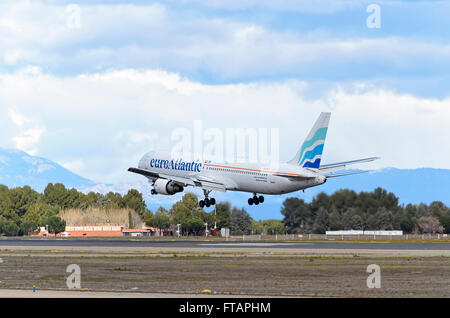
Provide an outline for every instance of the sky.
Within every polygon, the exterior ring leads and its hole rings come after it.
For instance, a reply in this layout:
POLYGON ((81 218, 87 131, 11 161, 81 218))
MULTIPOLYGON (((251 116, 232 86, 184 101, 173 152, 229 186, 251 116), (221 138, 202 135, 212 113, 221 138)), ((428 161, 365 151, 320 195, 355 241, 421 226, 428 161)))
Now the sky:
POLYGON ((408 169, 423 167, 450 169, 450 124, 450 2, 446 1, 272 0, 233 0, 129 1, 7 1, 0 1, 0 147, 17 149, 55 161, 79 175, 100 183, 125 183, 142 181, 142 177, 127 172, 128 167, 136 166, 142 154, 154 149, 171 150, 175 143, 172 133, 180 129, 194 131, 195 122, 201 121, 203 130, 225 132, 226 128, 278 129, 278 158, 283 162, 292 159, 321 111, 331 111, 332 115, 323 157, 325 163, 377 156, 383 158, 369 168, 394 167, 408 169), (375 4, 379 11, 368 10, 375 4))

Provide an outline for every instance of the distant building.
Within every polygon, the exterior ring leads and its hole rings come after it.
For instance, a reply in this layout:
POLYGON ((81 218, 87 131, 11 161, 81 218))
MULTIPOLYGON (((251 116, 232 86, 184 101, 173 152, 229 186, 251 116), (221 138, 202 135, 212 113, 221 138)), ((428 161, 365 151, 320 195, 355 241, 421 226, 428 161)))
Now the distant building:
MULTIPOLYGON (((131 237, 154 236, 168 236, 173 235, 174 231, 173 229, 162 229, 162 230, 150 227, 145 225, 145 223, 141 223, 141 228, 131 229, 127 229, 122 226, 106 224, 104 225, 71 226, 66 226, 65 231, 56 235, 59 237, 115 237, 126 236, 131 237)), ((41 227, 39 233, 34 234, 31 236, 39 236, 43 237, 50 236, 53 234, 47 232, 45 227, 41 227)))
POLYGON ((381 230, 370 231, 354 230, 340 230, 338 231, 326 231, 326 235, 377 235, 381 236, 384 235, 388 236, 403 235, 403 231, 399 230, 393 230, 389 231, 381 230))
POLYGON ((125 237, 136 237, 151 236, 152 231, 149 229, 123 229, 121 235, 125 237))

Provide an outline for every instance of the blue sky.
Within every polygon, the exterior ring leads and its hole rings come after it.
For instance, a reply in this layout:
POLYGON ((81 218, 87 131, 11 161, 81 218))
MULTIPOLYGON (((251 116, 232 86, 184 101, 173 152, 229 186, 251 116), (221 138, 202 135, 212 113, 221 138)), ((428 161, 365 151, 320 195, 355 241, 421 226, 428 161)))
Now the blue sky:
POLYGON ((171 131, 182 126, 191 130, 194 120, 202 120, 206 128, 280 128, 280 160, 287 161, 293 156, 320 111, 332 111, 331 125, 323 159, 328 163, 379 154, 383 159, 372 167, 416 168, 420 167, 449 168, 450 147, 446 147, 450 133, 450 33, 450 1, 369 1, 347 0, 335 1, 251 0, 212 1, 202 0, 160 1, 15 1, 0 2, 0 124, 4 129, 0 138, 0 147, 15 148, 56 161, 72 171, 97 182, 114 183, 140 181, 139 177, 126 172, 148 149, 171 148, 171 131), (380 5, 381 28, 367 28, 366 21, 370 14, 366 10, 370 4, 380 5))
MULTIPOLYGON (((174 1, 160 2, 140 1, 126 5, 118 1, 33 1, 28 7, 20 1, 3 2, 3 33, 19 37, 14 41, 2 41, 4 61, 0 66, 1 71, 12 72, 29 64, 38 65, 45 72, 62 76, 69 76, 96 71, 125 68, 160 68, 205 83, 234 83, 256 81, 275 81, 287 78, 299 78, 310 81, 326 81, 330 82, 385 79, 402 91, 415 93, 416 84, 426 77, 437 83, 441 81, 448 83, 449 65, 448 55, 450 3, 441 1, 349 1, 174 1), (65 11, 70 4, 80 5, 80 29, 65 29, 65 11), (367 6, 372 3, 379 4, 381 11, 381 29, 371 29, 366 26, 367 6), (232 36, 240 30, 248 36, 247 45, 242 45, 232 36), (11 33, 13 23, 36 29, 27 37, 28 28, 11 33), (228 56, 227 45, 233 49, 241 47, 248 50, 228 56), (229 69, 230 59, 243 60, 235 68, 229 69), (274 66, 255 64, 266 59, 272 59, 274 66), (220 67, 220 60, 228 67, 220 67), (21 57, 14 58, 14 51, 21 57), (401 83, 406 77, 408 84, 401 83), (253 54, 256 63, 251 63, 253 54)), ((445 97, 445 85, 429 85, 418 92, 423 95, 445 97)))

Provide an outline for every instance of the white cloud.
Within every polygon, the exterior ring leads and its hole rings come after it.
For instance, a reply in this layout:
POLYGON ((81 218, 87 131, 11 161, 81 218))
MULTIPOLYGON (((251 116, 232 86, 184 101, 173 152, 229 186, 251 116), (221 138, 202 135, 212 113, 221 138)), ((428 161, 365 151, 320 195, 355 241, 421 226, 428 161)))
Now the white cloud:
POLYGON ((58 163, 65 168, 77 174, 82 174, 85 168, 85 162, 84 162, 81 160, 75 160, 71 161, 63 162, 58 163))
POLYGON ((421 98, 371 86, 364 83, 356 83, 326 91, 316 98, 308 97, 308 92, 314 88, 310 84, 293 80, 276 82, 218 85, 204 85, 161 70, 123 70, 70 77, 57 77, 44 74, 32 75, 21 72, 0 76, 0 105, 16 105, 8 117, 2 117, 1 126, 11 126, 10 121, 20 128, 19 137, 14 130, 4 132, 3 138, 10 138, 16 147, 33 152, 70 167, 83 176, 98 182, 136 181, 141 179, 127 172, 128 167, 136 165, 142 154, 151 149, 169 150, 174 145, 170 135, 174 129, 181 127, 192 129, 194 120, 202 119, 204 128, 280 128, 280 158, 287 161, 293 156, 320 112, 332 110, 333 114, 323 160, 329 162, 355 159, 367 156, 377 155, 383 158, 377 165, 404 168, 428 167, 449 168, 450 148, 446 146, 450 130, 450 99, 433 99, 421 98))
POLYGON ((45 129, 37 126, 33 124, 33 120, 25 116, 21 113, 14 109, 10 108, 9 107, 8 112, 10 117, 13 123, 18 127, 19 131, 19 135, 12 137, 12 141, 14 142, 16 148, 22 150, 31 154, 36 154, 38 149, 37 146, 40 138, 45 131, 45 129))
MULTIPOLYGON (((362 73, 373 77, 382 66, 386 76, 421 72, 447 75, 449 70, 450 46, 447 42, 436 42, 431 39, 405 36, 386 35, 367 38, 329 29, 309 30, 276 29, 247 19, 234 19, 230 17, 210 16, 207 12, 186 10, 177 11, 161 4, 139 5, 112 4, 102 5, 80 5, 81 23, 79 28, 67 28, 67 5, 34 1, 15 1, 0 4, 0 54, 4 64, 16 67, 37 65, 57 73, 79 74, 81 70, 90 72, 129 68, 161 68, 191 75, 207 74, 216 81, 273 76, 314 76, 318 73, 346 77, 348 73, 362 73)), ((362 1, 321 1, 319 6, 316 1, 256 1, 197 1, 203 5, 221 8, 262 6, 266 9, 284 8, 288 10, 339 10, 361 5, 362 1)))
POLYGON ((235 10, 261 8, 279 11, 289 11, 315 13, 330 13, 347 9, 362 7, 368 1, 354 0, 229 0, 225 1, 217 0, 175 0, 178 2, 191 5, 196 4, 216 9, 235 10))
POLYGON ((16 111, 13 109, 9 109, 9 115, 14 124, 20 127, 21 127, 25 124, 31 122, 31 119, 27 118, 20 113, 16 111))
POLYGON ((33 155, 37 153, 37 144, 39 140, 39 139, 44 131, 43 129, 26 129, 21 132, 20 135, 13 137, 12 140, 14 141, 15 145, 16 148, 24 151, 29 153, 33 155))

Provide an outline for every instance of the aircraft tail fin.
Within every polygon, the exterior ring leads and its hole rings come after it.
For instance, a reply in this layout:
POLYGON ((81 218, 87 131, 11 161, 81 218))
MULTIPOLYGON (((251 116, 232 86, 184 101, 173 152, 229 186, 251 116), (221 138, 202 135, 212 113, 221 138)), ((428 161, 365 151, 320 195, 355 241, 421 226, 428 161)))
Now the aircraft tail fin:
POLYGON ((288 162, 289 164, 298 165, 303 168, 308 168, 319 169, 325 141, 331 114, 330 112, 322 112, 301 147, 298 151, 294 158, 288 162))

